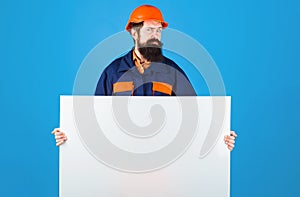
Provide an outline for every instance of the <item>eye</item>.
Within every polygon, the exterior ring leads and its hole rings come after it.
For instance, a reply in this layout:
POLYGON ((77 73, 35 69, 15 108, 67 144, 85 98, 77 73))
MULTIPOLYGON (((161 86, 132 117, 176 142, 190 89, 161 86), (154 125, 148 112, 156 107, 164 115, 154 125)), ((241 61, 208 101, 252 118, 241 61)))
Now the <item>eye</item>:
POLYGON ((157 33, 161 33, 162 32, 162 28, 158 28, 156 31, 157 33))
POLYGON ((149 26, 147 29, 146 27, 146 32, 150 33, 151 31, 152 33, 152 30, 149 26))

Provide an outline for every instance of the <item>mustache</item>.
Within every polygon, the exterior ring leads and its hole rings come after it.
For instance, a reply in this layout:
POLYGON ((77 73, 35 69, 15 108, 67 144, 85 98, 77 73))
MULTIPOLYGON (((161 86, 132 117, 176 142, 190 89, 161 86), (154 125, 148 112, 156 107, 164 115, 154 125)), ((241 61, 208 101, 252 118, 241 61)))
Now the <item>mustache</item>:
POLYGON ((151 38, 153 39, 149 39, 148 42, 147 40, 145 44, 142 44, 138 47, 142 48, 143 47, 148 47, 161 48, 163 45, 163 43, 159 40, 155 38, 151 38))

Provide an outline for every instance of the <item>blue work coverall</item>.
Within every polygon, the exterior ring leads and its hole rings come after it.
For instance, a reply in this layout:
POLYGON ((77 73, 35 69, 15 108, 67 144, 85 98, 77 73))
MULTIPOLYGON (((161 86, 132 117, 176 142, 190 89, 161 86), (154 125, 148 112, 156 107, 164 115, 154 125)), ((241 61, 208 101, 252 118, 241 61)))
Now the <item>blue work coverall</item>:
POLYGON ((164 57, 163 61, 151 63, 151 66, 145 70, 143 74, 140 74, 135 65, 133 58, 133 49, 125 55, 115 60, 109 65, 105 69, 102 74, 97 84, 95 95, 108 96, 195 96, 196 94, 186 75, 182 69, 173 61, 166 57, 164 57))

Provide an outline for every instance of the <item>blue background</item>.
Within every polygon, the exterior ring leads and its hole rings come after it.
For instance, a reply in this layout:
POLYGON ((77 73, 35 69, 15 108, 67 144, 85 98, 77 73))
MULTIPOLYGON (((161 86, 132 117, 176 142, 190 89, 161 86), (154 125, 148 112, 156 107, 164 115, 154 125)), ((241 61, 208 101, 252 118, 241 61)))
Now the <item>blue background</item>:
POLYGON ((0 187, 0 197, 14 196, 33 197, 58 196, 58 150, 50 131, 59 124, 59 95, 71 94, 76 73, 83 59, 91 49, 108 36, 123 30, 131 11, 139 5, 146 3, 158 6, 163 12, 170 27, 190 35, 206 48, 217 64, 223 77, 228 95, 232 96, 232 129, 237 131, 239 135, 236 148, 232 153, 232 162, 231 193, 233 197, 262 196, 300 196, 300 153, 299 107, 300 95, 299 67, 300 27, 299 29, 300 5, 298 0, 248 1, 231 0, 227 1, 218 0, 192 1, 183 0, 173 1, 143 1, 139 0, 91 1, 30 1, 1 0, 0 17, 1 30, 0 34, 1 66, 0 78, 1 102, 0 187))

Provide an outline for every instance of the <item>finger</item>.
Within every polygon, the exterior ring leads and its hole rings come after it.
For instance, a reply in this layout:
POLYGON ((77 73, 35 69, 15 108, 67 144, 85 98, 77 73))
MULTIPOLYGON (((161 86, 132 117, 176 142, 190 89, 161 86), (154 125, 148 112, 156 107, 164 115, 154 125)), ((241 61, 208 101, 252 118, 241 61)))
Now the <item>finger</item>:
POLYGON ((226 142, 230 142, 234 143, 235 142, 235 138, 225 138, 224 141, 226 142))
POLYGON ((236 137, 232 136, 229 136, 228 139, 233 140, 235 140, 236 137))
POLYGON ((57 135, 56 134, 55 139, 62 139, 67 138, 63 135, 57 135))
POLYGON ((57 136, 61 136, 66 134, 63 132, 58 132, 54 134, 57 136))
POLYGON ((229 141, 225 141, 223 142, 227 145, 231 144, 235 144, 229 141))
POLYGON ((229 146, 234 146, 236 144, 231 142, 226 141, 225 144, 229 146))
POLYGON ((237 134, 233 131, 231 131, 230 134, 232 136, 237 137, 237 134))
POLYGON ((65 136, 65 133, 61 132, 57 133, 55 133, 55 136, 65 136))
POLYGON ((61 131, 60 130, 59 128, 56 128, 50 133, 53 134, 61 131))
POLYGON ((61 141, 57 143, 56 142, 56 146, 58 146, 62 145, 65 141, 61 141))
POLYGON ((227 148, 231 151, 233 150, 233 147, 228 146, 227 148))
POLYGON ((56 139, 56 143, 63 141, 66 141, 63 139, 56 139))
POLYGON ((224 137, 224 140, 235 140, 236 137, 232 136, 228 136, 224 137))
POLYGON ((235 140, 227 140, 224 142, 235 144, 235 140))
POLYGON ((226 144, 229 146, 227 147, 233 147, 231 148, 235 147, 235 145, 231 143, 226 144))
POLYGON ((224 140, 225 144, 229 143, 228 142, 228 139, 226 137, 224 140))
POLYGON ((226 142, 233 141, 235 140, 231 138, 224 138, 225 143, 226 142))
POLYGON ((56 139, 56 143, 60 142, 64 141, 63 142, 67 140, 64 139, 56 139))

